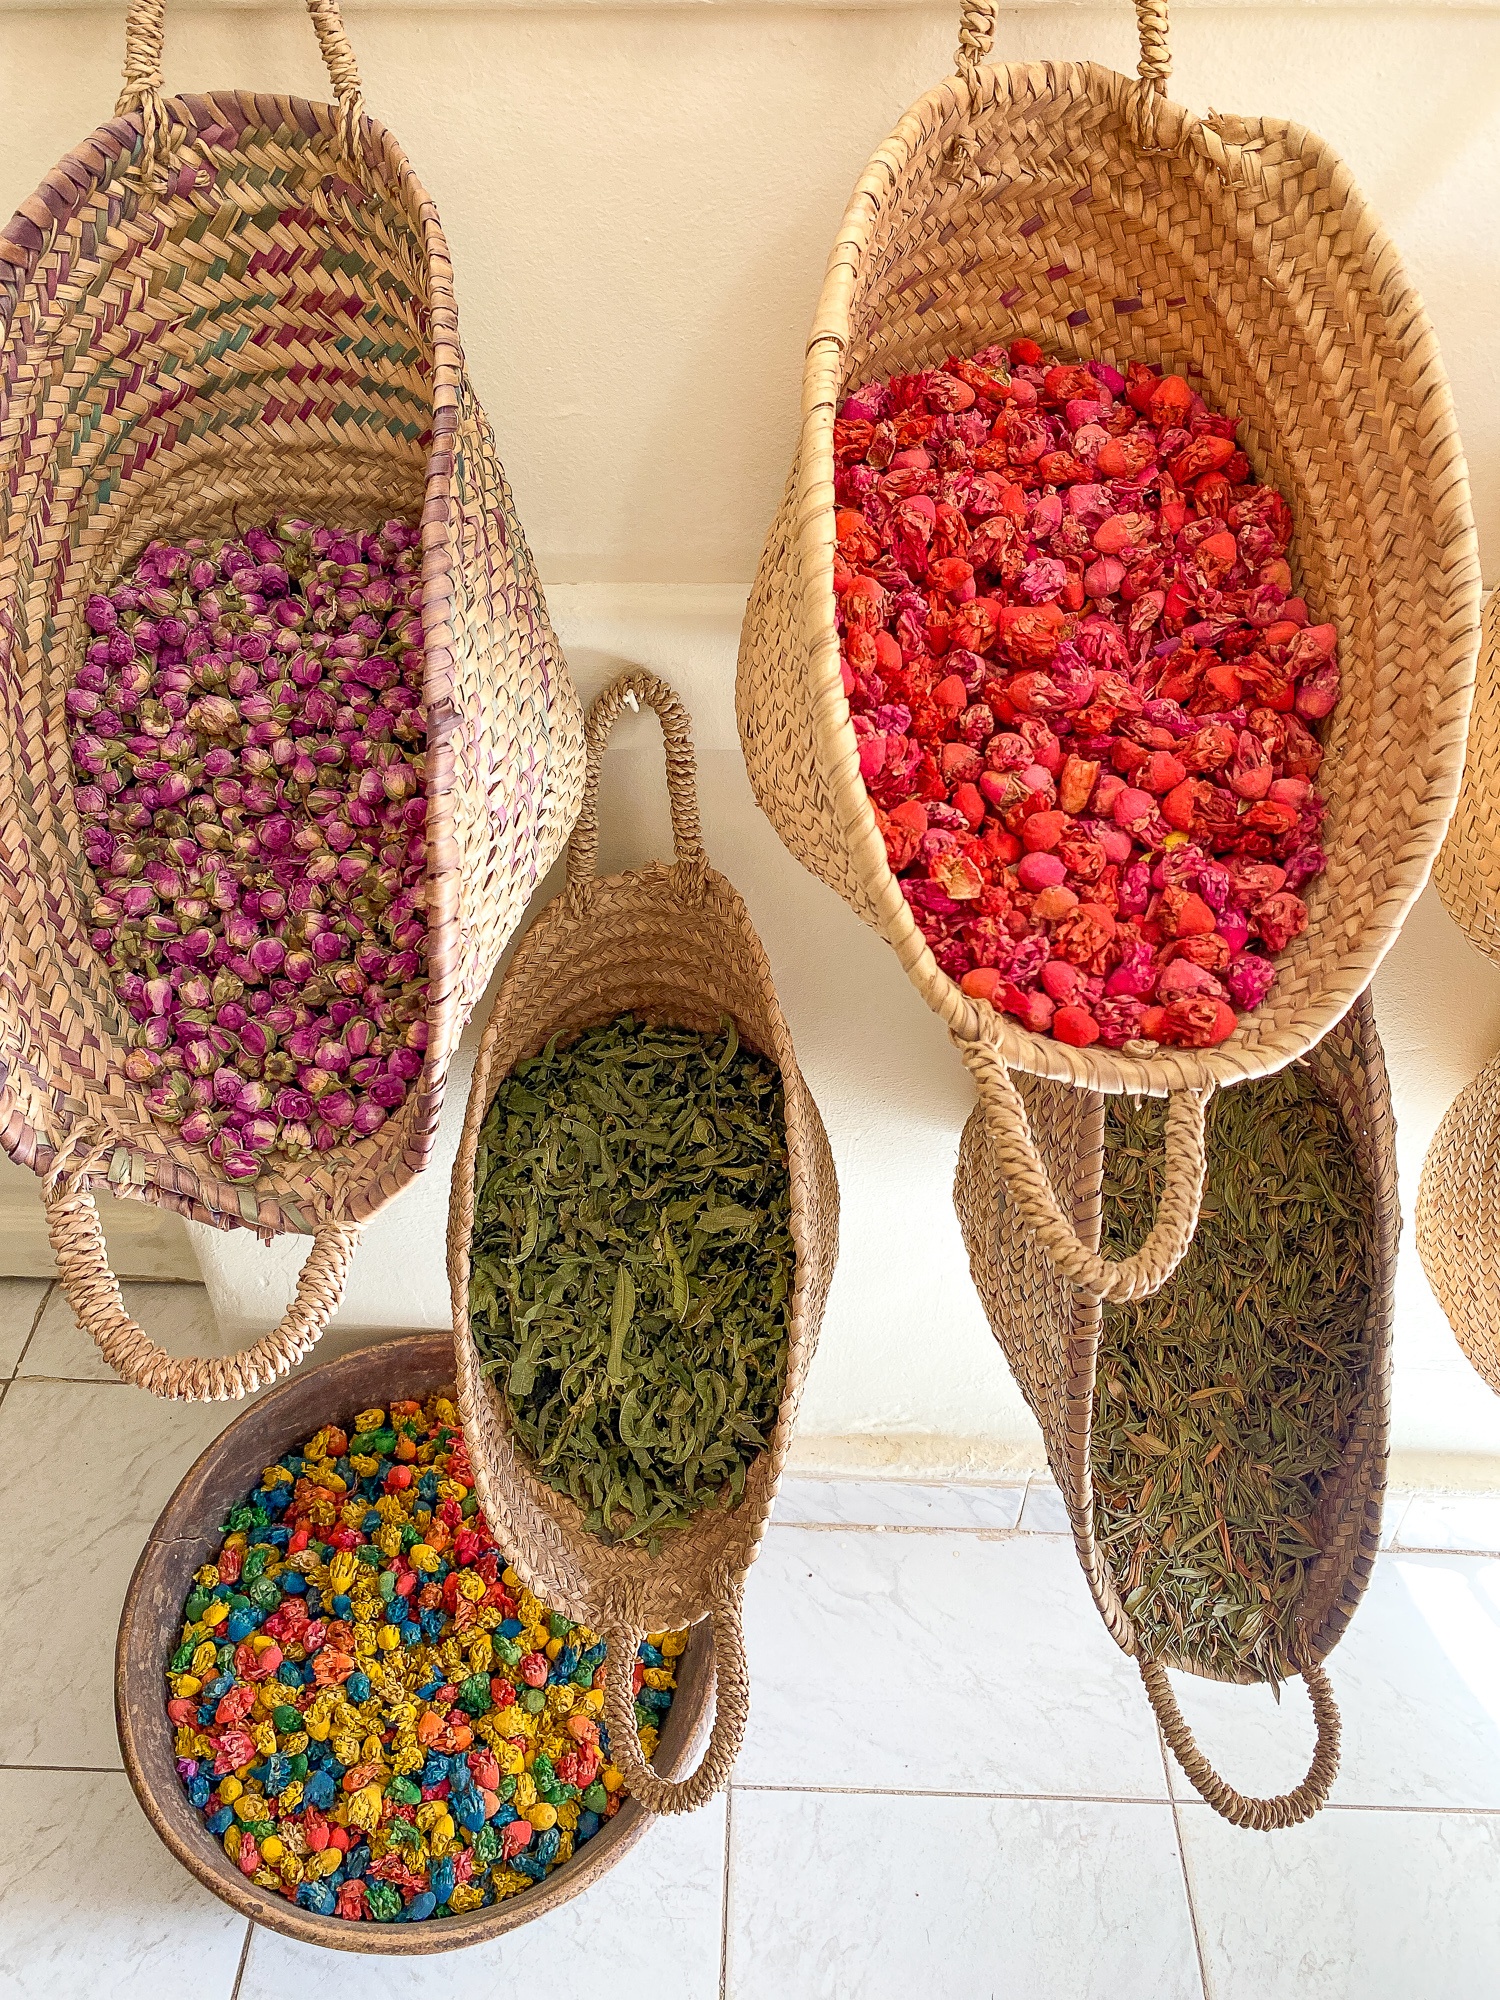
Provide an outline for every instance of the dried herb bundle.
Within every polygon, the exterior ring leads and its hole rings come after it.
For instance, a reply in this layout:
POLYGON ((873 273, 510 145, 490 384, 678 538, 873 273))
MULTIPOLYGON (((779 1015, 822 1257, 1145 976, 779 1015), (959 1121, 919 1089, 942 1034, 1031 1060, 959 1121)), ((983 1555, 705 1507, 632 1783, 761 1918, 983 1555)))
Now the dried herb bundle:
MULTIPOLYGON (((1188 1658, 1209 1671, 1277 1680, 1296 1670, 1294 1610, 1307 1568, 1319 1553, 1312 1524, 1326 1480, 1336 1469, 1368 1388, 1369 1357, 1365 1334, 1374 1233, 1373 1204, 1343 1120, 1303 1068, 1219 1092, 1209 1109, 1207 1186, 1195 1242, 1172 1281, 1145 1302, 1104 1309, 1092 1449, 1096 1532, 1148 1651, 1188 1658)), ((1103 1235, 1112 1258, 1137 1248, 1159 1199, 1164 1105, 1112 1098, 1107 1108, 1103 1235)))
POLYGON ((547 1482, 578 1502, 592 1531, 618 1540, 654 1534, 741 1495, 747 1467, 765 1443, 782 1395, 794 1261, 783 1096, 777 1066, 741 1045, 731 1022, 717 1039, 624 1016, 517 1067, 488 1108, 478 1153, 470 1312, 476 1342, 506 1401, 517 1434, 547 1482))

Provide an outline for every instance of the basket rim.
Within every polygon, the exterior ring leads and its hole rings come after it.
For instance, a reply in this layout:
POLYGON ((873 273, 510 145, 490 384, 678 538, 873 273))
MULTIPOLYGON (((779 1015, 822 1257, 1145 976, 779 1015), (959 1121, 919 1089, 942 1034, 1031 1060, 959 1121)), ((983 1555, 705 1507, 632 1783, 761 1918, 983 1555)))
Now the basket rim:
POLYGON ((1372 978, 1428 878, 1459 795, 1477 646, 1479 569, 1466 466, 1435 334, 1398 254, 1332 148, 1301 126, 1275 119, 1197 119, 1190 111, 1096 62, 988 65, 976 72, 973 97, 962 79, 952 76, 919 97, 873 155, 850 199, 830 254, 806 349, 799 444, 792 485, 815 760, 843 834, 848 861, 913 984, 958 1040, 988 1039, 1013 1069, 1107 1093, 1160 1094, 1266 1076, 1305 1053, 1345 1015, 1372 978), (1137 1058, 1097 1047, 1081 1050, 1033 1033, 985 1002, 973 1001, 938 967, 891 870, 858 765, 856 741, 842 684, 833 591, 834 503, 833 425, 841 393, 853 295, 872 235, 894 190, 923 167, 936 142, 1004 118, 1011 102, 1036 103, 1065 86, 1075 95, 1090 94, 1155 138, 1159 151, 1194 151, 1205 160, 1265 138, 1321 168, 1342 198, 1342 235, 1352 235, 1361 261, 1378 272, 1384 313, 1400 319, 1412 368, 1432 384, 1413 416, 1412 435, 1422 448, 1444 555, 1445 602, 1434 694, 1431 776, 1404 859, 1388 871, 1391 885, 1372 911, 1354 950, 1345 950, 1315 1004, 1305 1004, 1290 1025, 1251 1047, 1241 1042, 1242 1028, 1214 1050, 1168 1049, 1137 1058))
MULTIPOLYGON (((193 1166, 119 1142, 107 1169, 109 1191, 168 1208, 221 1229, 313 1235, 326 1220, 366 1221, 428 1166, 437 1140, 437 1113, 459 1032, 459 903, 453 738, 463 721, 452 699, 454 605, 449 540, 456 512, 455 447, 466 376, 449 248, 435 202, 416 174, 400 141, 378 117, 366 111, 360 133, 366 171, 403 210, 422 244, 428 292, 422 318, 432 357, 428 370, 429 420, 419 446, 423 459, 420 513, 426 757, 425 765, 429 1044, 400 1125, 402 1137, 374 1172, 397 1177, 397 1186, 381 1190, 358 1159, 336 1168, 339 1186, 331 1200, 292 1182, 292 1192, 265 1192, 220 1178, 205 1148, 193 1166), (160 1183, 163 1168, 175 1181, 194 1180, 196 1188, 160 1183)), ((0 350, 12 351, 15 309, 37 266, 84 203, 135 170, 143 128, 139 111, 106 119, 64 156, 0 232, 0 350)), ((251 131, 288 133, 305 145, 327 144, 334 181, 339 108, 295 95, 232 88, 169 95, 164 102, 180 143, 227 128, 231 142, 208 141, 209 151, 233 157, 251 131)), ((0 1129, 6 1152, 44 1177, 57 1158, 61 1130, 42 1130, 18 1110, 0 1129)), ((13 672, 17 636, 8 621, 0 621, 0 656, 13 672)), ((71 783, 54 797, 63 826, 75 832, 71 783)), ((178 187, 180 161, 149 201, 178 187)))
POLYGON ((1470 945, 1494 963, 1500 963, 1500 876, 1492 859, 1495 840, 1486 838, 1486 818, 1495 815, 1500 784, 1500 620, 1500 590, 1489 591, 1481 616, 1481 633, 1463 779, 1457 804, 1433 872, 1433 882, 1445 910, 1464 934, 1470 945))
MULTIPOLYGON (((447 1951, 496 1937, 562 1905, 610 1870, 646 1832, 653 1817, 633 1798, 568 1862, 519 1896, 461 1915, 416 1925, 355 1922, 309 1912, 241 1876, 206 1830, 175 1777, 155 1785, 147 1767, 148 1731, 171 1735, 162 1699, 140 1711, 136 1699, 145 1691, 161 1692, 161 1667, 141 1656, 161 1635, 145 1629, 146 1595, 165 1546, 215 1539, 217 1523, 205 1531, 195 1511, 204 1482, 243 1439, 248 1443, 266 1432, 273 1417, 284 1426, 314 1380, 337 1409, 357 1407, 363 1395, 345 1386, 370 1370, 397 1375, 410 1371, 434 1382, 434 1394, 453 1379, 452 1335, 428 1332, 397 1335, 306 1370, 271 1388, 208 1445, 182 1477, 146 1541, 128 1585, 119 1623, 115 1658, 116 1724, 127 1777, 142 1809, 163 1844, 190 1873, 239 1914, 299 1942, 383 1957, 447 1951)), ((657 1756, 662 1774, 675 1777, 691 1761, 704 1725, 712 1678, 707 1627, 690 1638, 682 1679, 657 1756), (674 1729, 680 1699, 683 1719, 674 1729)), ((301 1417, 287 1437, 276 1455, 301 1439, 301 1417)))

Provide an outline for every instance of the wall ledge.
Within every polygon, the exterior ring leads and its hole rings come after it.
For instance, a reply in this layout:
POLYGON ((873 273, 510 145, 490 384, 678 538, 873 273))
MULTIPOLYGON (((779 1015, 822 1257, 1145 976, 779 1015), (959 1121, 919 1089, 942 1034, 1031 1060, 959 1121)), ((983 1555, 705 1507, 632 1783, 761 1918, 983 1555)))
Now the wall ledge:
MULTIPOLYGON (((515 13, 542 17, 602 13, 790 14, 827 12, 952 14, 951 0, 345 0, 344 11, 356 16, 369 13, 515 13)), ((1500 0, 1176 0, 1177 11, 1368 14, 1436 12, 1479 15, 1500 13, 1500 0)), ((119 15, 118 0, 0 0, 0 15, 97 14, 119 15)), ((300 14, 300 0, 216 0, 211 10, 200 0, 187 0, 180 12, 300 14)), ((1108 11, 1101 0, 1008 0, 1007 12, 1060 11, 1098 14, 1108 11)))

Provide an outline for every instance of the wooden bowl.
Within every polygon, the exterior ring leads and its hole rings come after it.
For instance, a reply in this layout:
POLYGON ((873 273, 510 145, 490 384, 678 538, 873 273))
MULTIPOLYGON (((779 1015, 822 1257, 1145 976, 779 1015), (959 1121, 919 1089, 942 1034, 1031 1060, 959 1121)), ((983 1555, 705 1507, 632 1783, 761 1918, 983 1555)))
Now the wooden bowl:
MULTIPOLYGON (((451 1389, 453 1378, 452 1336, 444 1334, 402 1336, 294 1375, 262 1396, 203 1453, 182 1481, 152 1531, 126 1592, 116 1648, 116 1722, 127 1775, 149 1820, 166 1846, 203 1884, 241 1914, 296 1940, 347 1951, 402 1955, 454 1949, 500 1935, 567 1902, 617 1863, 647 1828, 651 1815, 632 1798, 571 1859, 524 1893, 472 1912, 415 1923, 342 1920, 310 1912, 242 1876, 191 1806, 177 1774, 164 1677, 193 1573, 217 1552, 228 1510, 258 1485, 263 1469, 332 1420, 346 1424, 362 1408, 451 1389)), ((653 1765, 671 1778, 696 1761, 714 1684, 707 1622, 695 1627, 678 1667, 678 1686, 653 1765)))

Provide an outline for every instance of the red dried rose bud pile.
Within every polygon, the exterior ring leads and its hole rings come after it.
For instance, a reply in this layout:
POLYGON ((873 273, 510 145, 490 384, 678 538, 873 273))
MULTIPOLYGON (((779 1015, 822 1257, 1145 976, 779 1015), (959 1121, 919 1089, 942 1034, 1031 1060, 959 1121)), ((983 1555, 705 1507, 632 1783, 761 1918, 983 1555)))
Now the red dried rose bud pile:
POLYGON ((969 993, 1072 1045, 1153 1043, 1205 1048, 1224 1039, 1274 983, 1273 957, 1307 926, 1302 887, 1325 867, 1316 777, 1324 751, 1311 729, 1332 711, 1340 691, 1335 628, 1311 622, 1286 560, 1294 523, 1282 495, 1254 479, 1231 418, 1213 412, 1183 378, 1143 364, 1051 363, 1032 340, 857 389, 835 422, 837 552, 834 571, 843 671, 862 770, 893 869, 940 966, 969 993))
POLYGON ((84 855, 94 879, 90 941, 109 963, 114 989, 133 1021, 125 1067, 156 1118, 207 1150, 228 1180, 253 1180, 270 1164, 373 1135, 401 1104, 423 1066, 427 1029, 423 666, 419 529, 396 520, 360 535, 292 519, 227 540, 151 543, 128 580, 85 606, 93 636, 66 699, 84 855))

